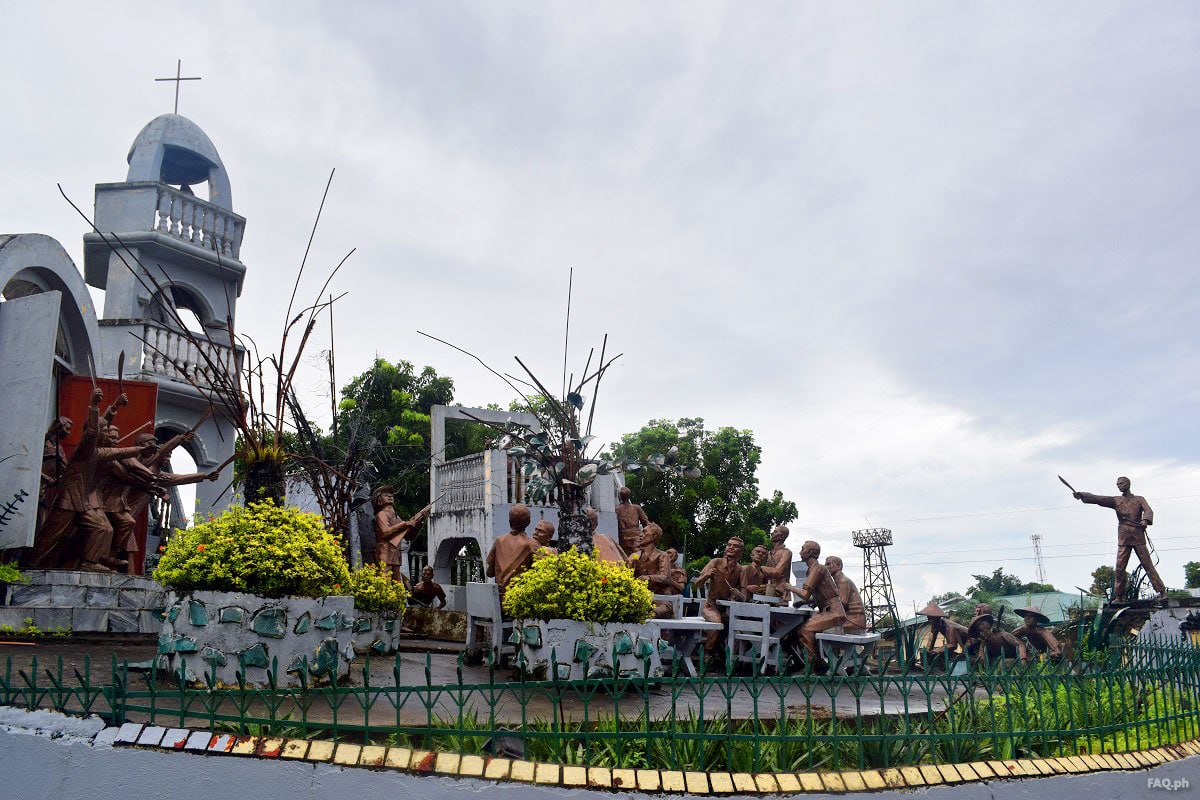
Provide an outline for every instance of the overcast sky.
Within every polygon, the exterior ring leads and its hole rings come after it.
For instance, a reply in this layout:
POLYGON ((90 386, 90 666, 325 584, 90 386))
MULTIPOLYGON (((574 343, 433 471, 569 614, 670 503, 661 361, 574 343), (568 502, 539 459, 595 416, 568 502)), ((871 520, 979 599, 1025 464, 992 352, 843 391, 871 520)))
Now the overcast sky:
MULTIPOLYGON (((606 380, 596 427, 610 441, 654 418, 703 417, 709 425, 752 429, 763 450, 761 491, 779 489, 801 509, 791 543, 814 537, 862 576, 848 533, 867 524, 893 527, 892 573, 903 610, 998 566, 1035 580, 1030 534, 1042 533, 1048 580, 1069 592, 1115 556, 1113 512, 1077 504, 1054 476, 1060 472, 1082 490, 1115 494, 1114 478, 1126 473, 1158 513, 1153 531, 1167 585, 1182 586, 1184 561, 1200 559, 1200 290, 1200 10, 1193 3, 655 3, 206 4, 183 6, 1 2, 0 232, 43 232, 58 238, 81 266, 83 227, 54 186, 90 208, 94 183, 124 180, 126 152, 141 126, 172 107, 174 62, 204 80, 183 85, 180 111, 210 134, 231 176, 234 209, 247 218, 240 327, 261 342, 277 341, 287 296, 329 169, 338 169, 311 260, 310 295, 345 251, 358 249, 336 281, 339 378, 362 371, 375 355, 430 365, 454 378, 461 403, 508 402, 508 389, 472 361, 415 333, 432 331, 507 369, 517 353, 546 375, 559 375, 568 268, 575 267, 571 362, 577 370, 604 333, 623 356, 606 380)), ((305 377, 313 405, 323 404, 315 371, 305 377)))

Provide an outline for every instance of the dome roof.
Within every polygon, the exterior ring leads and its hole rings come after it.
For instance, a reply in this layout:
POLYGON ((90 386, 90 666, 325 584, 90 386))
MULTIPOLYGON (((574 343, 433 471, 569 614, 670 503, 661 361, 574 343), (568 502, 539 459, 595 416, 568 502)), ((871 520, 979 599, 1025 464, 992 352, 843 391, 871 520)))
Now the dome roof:
POLYGON ((230 187, 227 174, 215 147, 201 128, 186 117, 175 114, 164 114, 152 120, 139 132, 129 151, 127 181, 151 181, 172 184, 194 184, 209 181, 210 202, 232 211, 230 187))

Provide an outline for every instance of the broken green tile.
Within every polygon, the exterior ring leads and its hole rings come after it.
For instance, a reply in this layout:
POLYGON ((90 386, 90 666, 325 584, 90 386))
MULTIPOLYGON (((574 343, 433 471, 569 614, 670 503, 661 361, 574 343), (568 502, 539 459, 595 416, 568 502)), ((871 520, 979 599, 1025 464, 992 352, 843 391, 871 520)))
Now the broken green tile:
POLYGON ((574 661, 577 663, 584 663, 590 660, 593 655, 597 652, 598 648, 592 643, 582 639, 576 641, 574 649, 574 661))
POLYGON ((371 630, 372 626, 372 620, 367 617, 359 617, 354 620, 353 629, 355 633, 363 633, 371 630))
POLYGON ((377 636, 370 646, 371 651, 382 654, 387 652, 387 644, 377 636))
POLYGON ((224 666, 228 663, 225 654, 214 648, 207 646, 201 651, 200 659, 215 666, 224 666))
POLYGON ((633 652, 633 638, 627 631, 620 631, 615 634, 613 641, 613 653, 616 655, 626 655, 633 652))
POLYGON ((637 658, 643 660, 649 658, 654 652, 654 646, 649 640, 639 637, 637 640, 634 653, 637 658))
POLYGON ((251 623, 252 630, 260 636, 279 639, 284 638, 286 631, 286 609, 276 606, 268 606, 259 610, 254 616, 251 623))
POLYGON ((208 625, 208 614, 206 606, 203 602, 192 599, 188 603, 188 614, 190 625, 201 627, 208 625))
POLYGON ((269 666, 269 661, 266 648, 264 644, 259 642, 246 649, 239 653, 239 663, 244 668, 249 666, 253 667, 266 668, 269 666))
POLYGON ((663 639, 659 639, 657 645, 658 650, 660 654, 664 654, 668 652, 671 648, 670 644, 667 640, 663 639))
POLYGON ((294 627, 294 632, 297 634, 303 634, 308 632, 312 626, 312 615, 306 610, 297 620, 294 627))
POLYGON ((170 623, 174 623, 178 618, 180 611, 179 605, 177 604, 171 606, 167 611, 166 618, 170 623))
POLYGON ((159 621, 166 621, 166 611, 165 607, 157 607, 149 609, 150 613, 159 621))
POLYGON ((286 672, 291 673, 302 672, 305 668, 305 658, 301 655, 296 655, 291 661, 286 670, 286 672))
POLYGON ((508 636, 507 643, 515 645, 522 643, 522 635, 519 629, 514 628, 508 636))
POLYGON ((542 646, 542 635, 541 628, 536 625, 524 626, 522 630, 524 642, 527 646, 538 648, 542 646))
POLYGON ((235 606, 228 606, 220 609, 219 618, 219 623, 243 623, 246 611, 243 608, 235 606))
POLYGON ((197 645, 195 641, 189 637, 179 636, 171 644, 172 650, 178 653, 197 652, 197 645))
POLYGON ((384 630, 388 633, 393 633, 395 629, 396 619, 384 619, 384 630))
POLYGON ((328 638, 323 641, 316 650, 314 659, 310 660, 310 672, 318 676, 330 674, 336 669, 338 661, 338 641, 334 638, 328 638))
POLYGON ((350 630, 352 626, 352 620, 348 617, 339 613, 337 618, 338 624, 338 629, 343 630, 350 630))
POLYGON ((157 652, 160 655, 170 654, 175 652, 174 644, 174 640, 168 636, 166 637, 160 636, 157 652))
POLYGON ((332 613, 316 619, 315 627, 320 630, 336 630, 338 623, 338 617, 340 616, 338 612, 330 612, 332 613))

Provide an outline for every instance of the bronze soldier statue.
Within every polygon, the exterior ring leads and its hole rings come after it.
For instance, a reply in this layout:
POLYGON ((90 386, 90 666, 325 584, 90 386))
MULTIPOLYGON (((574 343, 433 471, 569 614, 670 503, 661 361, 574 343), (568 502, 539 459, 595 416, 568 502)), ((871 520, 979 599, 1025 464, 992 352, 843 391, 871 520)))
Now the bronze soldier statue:
POLYGON ((935 637, 930 642, 931 650, 938 634, 943 637, 946 648, 951 651, 955 651, 961 648, 965 651, 968 640, 968 632, 967 627, 949 618, 937 603, 930 602, 926 607, 917 613, 928 617, 931 631, 935 637))
POLYGON ((1117 479, 1116 485, 1121 494, 1116 496, 1105 496, 1073 491, 1073 496, 1085 503, 1099 505, 1114 509, 1119 521, 1114 600, 1120 602, 1125 599, 1126 579, 1125 570, 1132 552, 1136 553, 1160 600, 1166 597, 1166 588, 1154 565, 1147 545, 1146 528, 1153 523, 1153 512, 1148 503, 1143 497, 1132 494, 1130 480, 1123 476, 1117 479))
MULTIPOLYGON (((630 558, 635 577, 646 580, 651 593, 662 595, 678 594, 680 590, 676 589, 672 577, 673 562, 667 552, 657 548, 662 535, 661 527, 654 523, 650 523, 642 530, 640 547, 630 558)), ((655 602, 654 618, 664 619, 671 618, 674 612, 673 606, 666 602, 655 602)))
POLYGON ((1018 639, 1025 638, 1035 650, 1056 658, 1062 655, 1061 645, 1049 628, 1040 627, 1050 623, 1049 617, 1036 608, 1030 607, 1014 610, 1019 615, 1023 617, 1024 624, 1013 631, 1012 635, 1018 639))
POLYGON ((113 530, 103 510, 97 491, 97 475, 99 463, 138 455, 142 449, 102 447, 101 431, 109 425, 120 408, 128 404, 128 397, 122 393, 101 417, 99 408, 104 396, 100 389, 95 389, 91 397, 87 420, 81 440, 54 488, 53 498, 37 532, 28 564, 36 568, 75 567, 87 571, 111 572, 109 561, 113 530))
POLYGON ((812 540, 804 542, 799 555, 808 567, 807 579, 797 592, 801 598, 817 607, 818 611, 811 616, 799 630, 799 639, 815 673, 822 674, 827 671, 828 665, 819 655, 816 644, 816 634, 843 625, 846 620, 846 612, 841 602, 836 584, 829 572, 819 561, 820 545, 812 540))
POLYGON ((531 521, 530 509, 523 503, 513 504, 509 514, 510 531, 496 539, 487 555, 486 566, 486 576, 496 579, 501 599, 503 599, 508 584, 531 565, 534 553, 538 550, 539 544, 525 533, 531 521))
POLYGON ((792 552, 785 546, 790 530, 784 525, 779 525, 771 532, 772 548, 768 556, 767 563, 763 568, 763 572, 767 579, 767 586, 764 592, 769 595, 776 596, 783 596, 791 578, 792 552))
POLYGON ((968 656, 974 656, 977 660, 996 659, 1007 657, 1017 657, 1024 661, 1028 660, 1028 651, 1024 644, 1010 633, 994 627, 994 619, 990 612, 974 617, 968 627, 968 637, 967 650, 968 656))
POLYGON ((372 500, 376 512, 374 520, 376 539, 376 559, 378 563, 388 567, 394 580, 401 582, 407 587, 411 587, 407 572, 407 552, 424 518, 430 511, 432 504, 426 506, 408 520, 401 519, 396 513, 394 507, 394 489, 390 486, 382 486, 375 490, 372 500))
POLYGON ((749 601, 756 594, 761 594, 766 592, 768 581, 764 572, 764 566, 768 558, 768 549, 763 545, 756 545, 751 552, 751 564, 742 567, 739 583, 739 588, 742 599, 749 601))
POLYGON ((417 605, 428 607, 441 608, 446 607, 446 596, 443 587, 434 581, 434 571, 432 567, 427 565, 422 570, 422 580, 413 586, 411 597, 413 602, 417 605))
MULTIPOLYGON (((595 508, 589 507, 586 511, 591 535, 592 551, 600 560, 612 563, 627 564, 629 560, 629 556, 632 551, 627 551, 607 534, 597 533, 599 521, 599 513, 595 508)), ((640 540, 640 527, 635 540, 635 547, 640 540)))
MULTIPOLYGON (((719 605, 720 600, 737 600, 741 597, 739 588, 741 573, 740 560, 744 546, 743 540, 738 537, 732 537, 727 543, 723 557, 712 558, 692 582, 697 590, 707 584, 708 590, 705 601, 701 608, 701 616, 711 622, 717 622, 727 625, 727 613, 725 608, 719 605)), ((725 634, 724 630, 715 630, 705 633, 705 650, 709 659, 717 655, 725 634)))
MULTIPOLYGON (((219 471, 179 474, 164 471, 163 467, 173 450, 184 442, 191 441, 194 435, 191 431, 173 437, 161 446, 153 433, 142 433, 135 438, 135 445, 142 450, 139 457, 110 462, 110 482, 100 490, 103 504, 114 530, 113 553, 116 558, 129 560, 128 554, 136 551, 136 540, 133 535, 137 518, 153 496, 166 497, 166 488, 196 483, 205 480, 216 481, 220 476, 219 471)), ((119 440, 119 434, 114 426, 111 430, 111 438, 119 440)))
POLYGON ((853 581, 843 573, 843 563, 840 557, 830 555, 825 562, 825 566, 834 580, 839 592, 839 598, 845 610, 847 619, 843 627, 846 634, 856 634, 864 632, 867 627, 865 608, 859 591, 853 581))
POLYGON ((617 507, 616 512, 618 524, 618 538, 621 546, 626 553, 631 553, 639 547, 643 527, 651 523, 640 505, 631 502, 631 490, 626 486, 622 486, 619 491, 620 502, 617 507))

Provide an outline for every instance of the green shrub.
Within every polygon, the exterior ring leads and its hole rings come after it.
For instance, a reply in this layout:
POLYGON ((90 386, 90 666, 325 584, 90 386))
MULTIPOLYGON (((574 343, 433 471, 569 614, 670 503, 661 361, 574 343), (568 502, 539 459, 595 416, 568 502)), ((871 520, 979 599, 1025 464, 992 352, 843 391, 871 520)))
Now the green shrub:
POLYGON ((356 611, 403 613, 410 593, 403 583, 392 579, 390 569, 382 565, 365 565, 361 569, 351 572, 347 584, 342 587, 343 593, 353 595, 356 611))
POLYGON ((636 578, 631 569, 623 565, 604 562, 572 550, 561 554, 536 557, 531 568, 518 576, 508 585, 504 600, 504 611, 513 618, 536 619, 568 619, 597 623, 619 622, 626 623, 643 623, 650 617, 653 607, 653 597, 645 582, 636 578))
POLYGON ((28 578, 21 573, 16 567, 10 564, 0 564, 0 583, 18 584, 27 582, 28 578))
POLYGON ((267 597, 299 596, 316 597, 342 593, 350 578, 339 540, 324 529, 320 516, 265 501, 243 507, 235 506, 194 528, 175 532, 153 575, 156 581, 178 591, 206 590, 244 592, 267 597))

